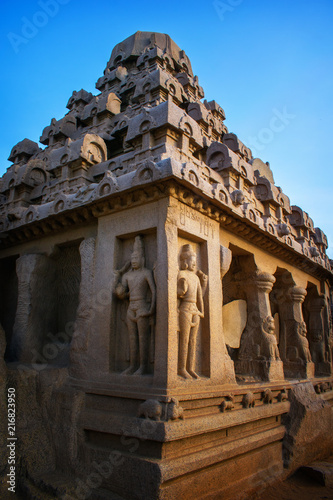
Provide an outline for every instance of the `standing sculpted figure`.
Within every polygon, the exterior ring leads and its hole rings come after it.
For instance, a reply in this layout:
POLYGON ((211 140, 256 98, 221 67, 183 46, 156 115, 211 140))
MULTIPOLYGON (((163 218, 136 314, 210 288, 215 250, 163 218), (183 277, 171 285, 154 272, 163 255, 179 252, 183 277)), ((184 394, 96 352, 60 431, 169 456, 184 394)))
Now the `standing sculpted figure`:
POLYGON ((297 349, 298 347, 298 355, 300 358, 306 362, 310 362, 312 361, 311 354, 309 348, 309 343, 307 339, 307 328, 306 324, 303 320, 301 323, 297 323, 296 330, 298 335, 297 336, 298 344, 297 349))
POLYGON ((275 334, 275 327, 274 318, 271 316, 267 316, 262 323, 262 346, 263 354, 266 359, 275 360, 280 360, 280 356, 278 348, 277 341, 275 334))
POLYGON ((130 263, 128 263, 119 271, 115 271, 115 286, 114 291, 117 297, 121 299, 129 299, 129 305, 127 310, 126 321, 129 337, 130 365, 122 374, 142 375, 148 372, 149 349, 150 337, 150 320, 155 311, 156 295, 156 290, 152 272, 145 267, 144 248, 142 236, 136 236, 130 263))
POLYGON ((177 287, 177 295, 179 299, 179 357, 178 374, 185 379, 192 378, 198 379, 199 375, 194 371, 195 363, 195 359, 196 339, 200 323, 200 319, 204 317, 204 311, 203 298, 207 285, 207 276, 201 271, 195 273, 196 265, 196 256, 190 244, 182 245, 180 256, 180 270, 178 274, 177 287))

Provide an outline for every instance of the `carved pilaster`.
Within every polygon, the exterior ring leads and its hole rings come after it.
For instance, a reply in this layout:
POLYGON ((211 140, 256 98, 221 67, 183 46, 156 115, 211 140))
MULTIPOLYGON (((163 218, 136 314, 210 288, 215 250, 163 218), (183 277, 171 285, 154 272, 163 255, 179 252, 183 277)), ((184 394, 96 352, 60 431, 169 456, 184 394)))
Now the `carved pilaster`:
POLYGON ((315 371, 316 375, 329 375, 331 371, 331 367, 329 361, 328 346, 326 346, 325 337, 323 318, 323 314, 326 303, 325 296, 323 295, 312 299, 308 305, 309 316, 308 333, 309 345, 312 359, 315 364, 315 371))
POLYGON ((329 297, 326 297, 324 311, 324 325, 325 341, 326 347, 327 359, 330 364, 330 373, 332 373, 332 353, 333 341, 332 318, 331 313, 330 302, 329 297))
POLYGON ((95 243, 95 238, 89 238, 82 241, 79 248, 81 261, 81 276, 79 296, 79 305, 77 311, 73 335, 70 352, 70 371, 72 376, 78 376, 84 374, 85 366, 84 360, 88 347, 88 343, 93 322, 97 309, 101 306, 95 298, 94 289, 94 283, 95 243))
POLYGON ((281 330, 280 345, 280 351, 284 366, 284 372, 286 377, 293 378, 312 378, 314 375, 314 365, 312 362, 308 341, 306 336, 307 330, 302 311, 302 307, 307 291, 301 287, 295 286, 284 291, 283 298, 279 305, 281 330))
POLYGON ((43 344, 43 339, 52 328, 52 323, 54 316, 54 312, 55 302, 53 294, 53 284, 55 269, 52 260, 44 255, 36 254, 28 254, 17 259, 16 265, 16 269, 18 280, 18 300, 11 347, 11 357, 25 363, 40 363, 48 360, 48 354, 42 352, 43 344))
POLYGON ((258 378, 271 381, 283 379, 283 367, 280 357, 275 334, 274 320, 271 315, 269 295, 275 282, 275 277, 268 273, 257 271, 254 275, 250 276, 245 284, 245 289, 247 301, 248 313, 247 323, 241 338, 238 360, 236 362, 236 373, 247 375, 251 374, 258 378))

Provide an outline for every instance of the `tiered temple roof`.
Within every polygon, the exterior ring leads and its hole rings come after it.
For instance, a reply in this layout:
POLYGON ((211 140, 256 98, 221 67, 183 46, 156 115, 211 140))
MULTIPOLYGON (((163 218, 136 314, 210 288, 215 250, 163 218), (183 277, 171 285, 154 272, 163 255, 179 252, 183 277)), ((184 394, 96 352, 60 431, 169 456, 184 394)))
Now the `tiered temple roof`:
POLYGON ((166 34, 138 32, 115 46, 102 76, 95 84, 100 93, 95 96, 84 90, 74 91, 67 104, 68 112, 61 120, 52 119, 39 138, 45 149, 27 138, 12 147, 9 159, 12 163, 0 181, 0 229, 3 233, 0 242, 2 248, 72 224, 76 224, 95 217, 97 210, 102 210, 100 202, 113 193, 118 193, 120 200, 108 210, 121 209, 135 185, 145 184, 173 177, 182 183, 198 189, 198 197, 189 196, 184 202, 209 211, 211 217, 220 219, 222 225, 287 260, 292 261, 308 271, 324 274, 332 270, 326 253, 327 239, 321 229, 315 227, 309 215, 299 207, 291 205, 289 199, 275 183, 269 165, 258 158, 253 158, 251 150, 233 133, 229 132, 225 124, 225 114, 220 105, 213 101, 204 100, 204 92, 192 70, 188 57, 166 34))

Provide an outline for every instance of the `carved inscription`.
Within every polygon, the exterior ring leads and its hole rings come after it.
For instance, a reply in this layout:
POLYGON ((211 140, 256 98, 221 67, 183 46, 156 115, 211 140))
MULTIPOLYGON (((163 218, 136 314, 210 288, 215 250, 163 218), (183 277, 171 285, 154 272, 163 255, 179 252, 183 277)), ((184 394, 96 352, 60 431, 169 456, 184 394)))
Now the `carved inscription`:
POLYGON ((214 239, 214 230, 213 223, 211 222, 205 217, 189 207, 184 205, 180 205, 180 224, 183 226, 187 226, 189 220, 197 222, 198 229, 198 233, 206 237, 214 239))

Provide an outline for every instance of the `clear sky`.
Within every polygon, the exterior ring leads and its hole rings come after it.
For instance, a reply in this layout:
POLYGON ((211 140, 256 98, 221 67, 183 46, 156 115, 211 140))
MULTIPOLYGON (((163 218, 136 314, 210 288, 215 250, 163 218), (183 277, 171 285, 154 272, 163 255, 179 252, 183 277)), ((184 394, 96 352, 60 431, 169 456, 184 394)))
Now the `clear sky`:
POLYGON ((12 147, 25 137, 37 142, 44 127, 50 124, 51 118, 59 119, 67 112, 66 104, 73 91, 83 89, 96 93, 95 82, 102 75, 113 46, 138 30, 168 33, 189 57, 208 100, 214 99, 226 110, 226 126, 253 150, 254 155, 270 163, 276 182, 290 198, 292 204, 300 206, 328 236, 330 244, 328 255, 333 259, 332 172, 333 62, 333 0, 214 0, 169 1, 45 0, 1 0, 0 32, 2 63, 0 86, 3 113, 0 146, 0 175, 11 165, 7 160, 12 147))

